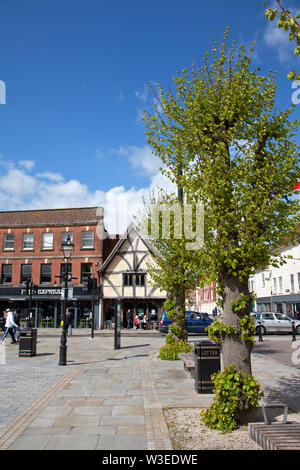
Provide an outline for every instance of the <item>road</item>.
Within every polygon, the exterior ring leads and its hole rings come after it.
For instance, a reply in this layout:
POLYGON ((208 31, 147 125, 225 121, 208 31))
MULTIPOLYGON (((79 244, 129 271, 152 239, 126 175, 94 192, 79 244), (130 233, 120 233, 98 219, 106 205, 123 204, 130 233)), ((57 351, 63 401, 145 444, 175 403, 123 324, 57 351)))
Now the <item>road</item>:
POLYGON ((292 341, 292 335, 288 334, 276 335, 270 334, 263 336, 263 342, 258 342, 258 338, 259 337, 255 336, 255 344, 253 348, 253 352, 256 353, 261 354, 282 363, 293 367, 300 368, 300 336, 296 336, 296 341, 292 341))
MULTIPOLYGON (((294 367, 300 368, 300 336, 296 336, 296 341, 292 341, 292 334, 268 334, 263 336, 263 342, 258 342, 258 336, 255 336, 255 343, 252 352, 255 353, 262 354, 262 355, 275 360, 283 364, 294 367)), ((189 335, 189 342, 203 341, 204 339, 208 339, 207 335, 189 335)))

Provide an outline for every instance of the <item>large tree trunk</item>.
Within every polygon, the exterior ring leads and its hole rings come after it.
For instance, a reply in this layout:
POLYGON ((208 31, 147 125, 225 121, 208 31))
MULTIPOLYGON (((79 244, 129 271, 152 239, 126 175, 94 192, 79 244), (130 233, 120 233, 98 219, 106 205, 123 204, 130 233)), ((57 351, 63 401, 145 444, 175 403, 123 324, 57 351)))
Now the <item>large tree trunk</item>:
MULTIPOLYGON (((250 303, 243 312, 238 314, 232 310, 231 303, 236 301, 241 293, 249 294, 248 285, 248 279, 240 282, 237 277, 230 275, 223 274, 221 277, 221 283, 223 290, 223 306, 224 314, 223 323, 227 326, 232 325, 236 330, 241 331, 239 320, 244 315, 250 313, 250 303)), ((228 335, 221 339, 221 348, 223 363, 223 367, 226 368, 232 364, 241 372, 248 374, 252 374, 251 367, 251 357, 252 343, 243 341, 240 334, 236 335, 228 335)))

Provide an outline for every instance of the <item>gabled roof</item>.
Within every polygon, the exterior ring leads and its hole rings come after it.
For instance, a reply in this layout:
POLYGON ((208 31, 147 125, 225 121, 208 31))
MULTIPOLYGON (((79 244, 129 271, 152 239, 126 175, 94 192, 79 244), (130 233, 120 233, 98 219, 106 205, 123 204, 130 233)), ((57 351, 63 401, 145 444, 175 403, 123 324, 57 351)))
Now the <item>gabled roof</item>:
POLYGON ((158 252, 156 250, 151 244, 149 240, 144 236, 136 225, 132 222, 131 222, 123 234, 115 245, 110 253, 107 257, 103 264, 98 271, 100 273, 104 271, 117 253, 121 247, 128 238, 129 233, 133 230, 137 233, 138 237, 142 240, 148 249, 154 256, 158 256, 158 252))

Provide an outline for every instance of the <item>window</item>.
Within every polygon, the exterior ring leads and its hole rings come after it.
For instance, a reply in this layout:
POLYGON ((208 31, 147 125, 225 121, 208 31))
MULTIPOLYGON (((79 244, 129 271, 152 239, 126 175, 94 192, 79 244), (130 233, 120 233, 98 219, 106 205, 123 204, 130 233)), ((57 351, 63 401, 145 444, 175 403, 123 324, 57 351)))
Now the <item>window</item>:
POLYGON ((265 320, 274 320, 274 316, 273 313, 263 313, 262 315, 262 319, 265 320))
POLYGON ((273 294, 277 294, 277 279, 275 278, 273 278, 273 294))
POLYGON ((265 273, 262 273, 262 287, 265 288, 265 273))
POLYGON ((61 242, 66 242, 70 237, 70 239, 73 243, 73 232, 62 232, 61 237, 61 242))
POLYGON ((123 274, 123 285, 126 286, 132 286, 133 284, 133 274, 123 274))
POLYGON ((290 276, 291 287, 291 291, 294 292, 295 288, 294 283, 294 276, 292 273, 290 276))
POLYGON ((67 269, 68 275, 68 281, 71 281, 72 273, 72 264, 70 263, 63 263, 61 264, 60 273, 60 281, 62 284, 65 280, 65 273, 67 269))
POLYGON ((282 293, 282 279, 281 275, 278 279, 279 285, 279 293, 282 293))
POLYGON ((25 233, 27 234, 23 234, 23 249, 32 250, 34 247, 34 234, 32 233, 25 233))
POLYGON ((94 246, 94 232, 92 231, 85 231, 83 232, 82 233, 82 249, 92 249, 94 246))
POLYGON ((300 273, 297 274, 298 280, 298 291, 300 291, 300 273))
POLYGON ((4 234, 4 244, 3 249, 6 250, 13 250, 14 248, 14 234, 4 234))
POLYGON ((145 284, 145 274, 137 274, 136 277, 136 286, 144 286, 145 284))
POLYGON ((51 283, 52 265, 50 264, 41 264, 41 270, 40 283, 51 283))
POLYGON ((88 277, 90 277, 92 273, 92 263, 81 263, 81 283, 87 283, 88 277))
POLYGON ((4 264, 2 265, 1 274, 1 283, 11 283, 12 281, 12 264, 4 264))
POLYGON ((42 233, 42 249, 45 250, 52 250, 53 248, 53 233, 46 232, 48 233, 42 233))
POLYGON ((32 265, 30 264, 22 264, 21 267, 21 283, 25 283, 26 281, 31 279, 32 277, 32 265))

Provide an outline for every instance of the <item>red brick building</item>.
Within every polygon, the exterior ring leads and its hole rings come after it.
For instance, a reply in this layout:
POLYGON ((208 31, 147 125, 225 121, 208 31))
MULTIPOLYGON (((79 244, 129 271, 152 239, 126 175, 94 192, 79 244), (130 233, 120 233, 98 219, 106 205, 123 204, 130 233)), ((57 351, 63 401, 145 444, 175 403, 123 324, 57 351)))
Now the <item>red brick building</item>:
POLYGON ((63 276, 65 267, 61 246, 61 242, 69 236, 74 244, 74 251, 71 260, 71 273, 73 280, 68 284, 74 288, 69 292, 71 297, 68 302, 75 308, 75 326, 88 326, 91 309, 94 307, 96 326, 99 321, 99 302, 98 295, 94 296, 87 292, 86 281, 88 276, 98 277, 97 273, 103 261, 103 212, 101 208, 91 207, 82 208, 37 210, 0 212, 0 307, 1 311, 9 306, 20 308, 25 312, 30 298, 26 293, 26 280, 30 278, 37 289, 32 296, 32 323, 36 326, 58 327, 60 323, 62 302, 61 295, 64 280, 58 276, 63 276))

